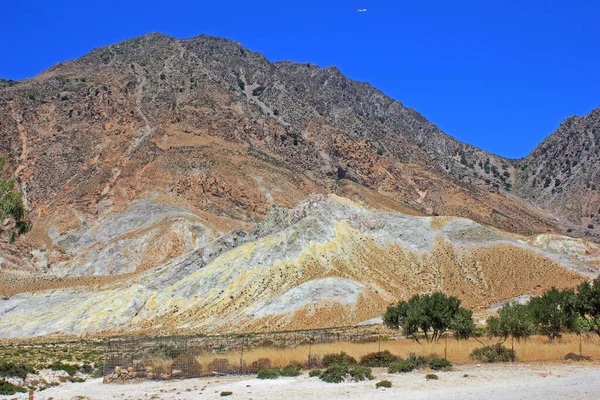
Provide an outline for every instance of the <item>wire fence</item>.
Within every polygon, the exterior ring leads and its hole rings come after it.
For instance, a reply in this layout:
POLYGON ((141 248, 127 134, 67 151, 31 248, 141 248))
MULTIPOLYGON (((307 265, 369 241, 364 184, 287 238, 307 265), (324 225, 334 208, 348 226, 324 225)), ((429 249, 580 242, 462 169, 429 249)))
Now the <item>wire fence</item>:
POLYGON ((244 359, 244 353, 255 348, 294 348, 300 346, 308 346, 305 365, 310 367, 318 361, 311 355, 311 345, 318 344, 340 342, 359 343, 376 342, 381 339, 377 332, 363 329, 359 330, 337 330, 301 331, 239 335, 231 335, 209 336, 205 335, 189 336, 107 338, 104 343, 104 361, 103 377, 105 383, 121 382, 133 379, 165 380, 189 378, 225 374, 241 374, 254 373, 269 365, 261 365, 261 359, 248 365, 244 359), (231 362, 231 357, 225 358, 225 354, 240 354, 239 362, 231 362), (198 360, 201 356, 212 361, 202 365, 198 360))

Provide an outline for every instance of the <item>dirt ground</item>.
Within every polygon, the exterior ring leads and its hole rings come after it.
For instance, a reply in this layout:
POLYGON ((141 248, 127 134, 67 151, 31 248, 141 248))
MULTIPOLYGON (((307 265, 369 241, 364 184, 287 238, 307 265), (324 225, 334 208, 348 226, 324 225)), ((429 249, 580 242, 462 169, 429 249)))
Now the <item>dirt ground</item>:
MULTIPOLYGON (((596 399, 600 390, 600 364, 582 363, 549 365, 534 364, 468 365, 455 367, 454 371, 437 373, 439 381, 425 381, 426 371, 417 371, 407 374, 389 374, 383 369, 374 369, 375 380, 356 383, 331 384, 323 382, 316 378, 309 378, 306 373, 296 378, 280 378, 276 380, 261 380, 246 376, 234 376, 163 382, 145 382, 122 384, 103 384, 101 378, 82 383, 66 384, 37 393, 35 399, 80 399, 174 399, 243 399, 247 400, 270 399, 302 400, 311 399, 483 399, 596 399), (390 380, 393 386, 389 389, 375 389, 375 382, 384 379, 390 380), (230 397, 220 397, 223 391, 234 392, 230 397)), ((6 397, 12 399, 27 399, 26 393, 15 396, 6 397)))

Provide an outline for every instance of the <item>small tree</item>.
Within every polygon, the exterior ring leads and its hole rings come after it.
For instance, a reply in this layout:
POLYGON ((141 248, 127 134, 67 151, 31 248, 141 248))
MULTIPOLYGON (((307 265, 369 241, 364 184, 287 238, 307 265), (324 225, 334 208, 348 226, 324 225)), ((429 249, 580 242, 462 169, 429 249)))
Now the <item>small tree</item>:
POLYGON ((531 336, 534 332, 534 328, 530 311, 528 306, 512 302, 509 302, 500 309, 498 317, 490 317, 487 321, 487 328, 489 337, 496 337, 500 338, 500 344, 506 341, 509 336, 518 340, 531 336))
MULTIPOLYGON (((0 177, 0 224, 7 223, 0 228, 8 230, 9 236, 9 242, 12 243, 17 237, 30 231, 32 227, 31 223, 26 219, 26 211, 22 199, 22 194, 16 188, 14 180, 5 180, 0 177)), ((5 163, 5 158, 0 157, 0 172, 2 171, 5 163)))
MULTIPOLYGON (((513 361, 515 360, 514 343, 515 338, 519 341, 521 339, 530 337, 534 332, 534 328, 530 311, 528 306, 512 302, 509 302, 500 309, 498 317, 490 317, 487 321, 487 329, 489 337, 496 337, 500 338, 497 346, 500 346, 511 336, 511 352, 513 361)), ((501 347, 496 347, 496 349, 501 349, 501 347)))
POLYGON ((571 290, 567 290, 561 291, 555 288, 553 288, 540 296, 532 299, 528 305, 534 326, 538 331, 547 336, 552 341, 557 338, 561 338, 563 332, 573 332, 577 331, 577 323, 576 300, 575 293, 571 290))
POLYGON ((600 336, 600 278, 596 278, 592 283, 586 281, 579 286, 577 294, 575 298, 575 307, 581 318, 585 320, 588 328, 599 336, 600 336))
POLYGON ((389 306, 383 318, 385 325, 393 329, 402 329, 404 335, 411 336, 420 344, 417 334, 420 330, 428 342, 438 341, 445 332, 450 329, 456 329, 457 338, 467 337, 473 334, 474 328, 472 321, 472 312, 460 307, 461 301, 455 297, 449 297, 440 292, 421 296, 416 295, 407 301, 401 301, 395 306, 389 306))

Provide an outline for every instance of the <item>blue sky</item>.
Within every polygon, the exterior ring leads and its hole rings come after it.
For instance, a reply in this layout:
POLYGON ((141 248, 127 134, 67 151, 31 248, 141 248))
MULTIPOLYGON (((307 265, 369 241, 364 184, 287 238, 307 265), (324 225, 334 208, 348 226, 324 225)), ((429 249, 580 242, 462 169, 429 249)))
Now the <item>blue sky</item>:
POLYGON ((525 156, 542 140, 556 129, 560 122, 570 115, 583 115, 600 106, 600 1, 480 0, 382 1, 366 0, 285 2, 281 1, 125 1, 44 1, 6 0, 0 11, 0 78, 19 79, 33 76, 56 63, 81 56, 92 49, 155 31, 181 38, 207 34, 236 40, 251 50, 261 52, 271 61, 288 60, 313 63, 323 67, 335 65, 350 78, 368 82, 392 97, 417 110, 447 133, 463 141, 500 155, 513 158, 525 156), (367 13, 357 13, 357 8, 368 8, 367 13))

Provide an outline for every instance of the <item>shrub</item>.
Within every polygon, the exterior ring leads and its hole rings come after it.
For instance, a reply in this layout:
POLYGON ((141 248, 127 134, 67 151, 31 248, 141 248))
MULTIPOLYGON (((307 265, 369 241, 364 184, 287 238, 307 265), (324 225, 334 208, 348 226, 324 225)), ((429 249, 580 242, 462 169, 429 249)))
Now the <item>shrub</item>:
POLYGON ((26 389, 19 386, 14 385, 4 380, 0 380, 0 394, 3 395, 12 395, 18 392, 22 392, 22 393, 27 391, 26 389))
POLYGON ((390 352, 386 350, 387 351, 365 354, 360 360, 360 365, 371 367, 388 367, 390 363, 398 360, 399 358, 395 356, 390 352))
POLYGON ((34 374, 35 370, 30 366, 26 364, 18 364, 10 362, 0 364, 0 377, 18 377, 22 379, 25 379, 28 373, 34 374))
POLYGON ((309 377, 316 377, 320 378, 322 376, 323 372, 323 371, 319 369, 314 369, 316 370, 311 370, 309 373, 309 377))
POLYGON ((592 359, 591 357, 582 355, 579 355, 575 353, 569 353, 565 356, 565 360, 580 361, 591 361, 592 359))
POLYGON ((400 360, 390 364, 388 369, 388 373, 406 373, 410 372, 415 369, 415 364, 410 361, 406 360, 400 360))
POLYGON ((332 383, 339 383, 345 380, 345 375, 349 372, 349 368, 347 364, 332 364, 324 371, 320 379, 325 382, 332 383))
POLYGON ((428 374, 425 376, 426 380, 437 380, 440 378, 435 374, 428 374))
POLYGON ((386 388, 390 388, 392 387, 392 383, 388 380, 383 380, 381 381, 376 383, 376 388, 380 388, 381 387, 386 388))
POLYGON ((495 345, 487 346, 475 349, 470 355, 470 359, 476 360, 487 363, 502 362, 510 362, 516 360, 516 356, 514 350, 509 349, 505 347, 500 344, 495 345))
POLYGON ((443 358, 433 358, 429 363, 429 367, 434 370, 438 370, 448 371, 452 370, 452 364, 447 359, 443 358))
POLYGON ((349 372, 350 376, 356 381, 360 381, 369 380, 375 379, 373 377, 371 368, 363 366, 357 366, 349 370, 349 372))
POLYGON ((262 86, 259 86, 252 90, 253 97, 254 96, 259 96, 263 93, 266 88, 262 86))
POLYGON ((301 375, 301 370, 300 366, 291 364, 281 369, 281 373, 280 371, 281 376, 293 377, 301 375))
POLYGON ((425 367, 428 363, 428 361, 426 357, 417 355, 413 353, 410 353, 408 359, 406 359, 414 364, 416 369, 419 369, 425 367))
POLYGON ((257 377, 259 379, 277 379, 280 375, 280 371, 276 369, 263 369, 258 372, 257 377))
POLYGON ((343 352, 338 353, 340 354, 336 353, 328 354, 324 356, 322 362, 325 367, 329 367, 331 365, 338 364, 355 365, 357 364, 357 360, 343 352))
POLYGON ((276 108, 273 112, 274 115, 276 116, 280 115, 280 111, 277 109, 276 108))
POLYGON ((229 391, 222 391, 220 394, 221 397, 229 396, 233 394, 233 392, 229 391))
POLYGON ((77 371, 77 367, 73 365, 65 364, 64 364, 60 362, 55 362, 47 366, 47 368, 57 371, 61 370, 66 372, 70 375, 74 375, 77 371))

